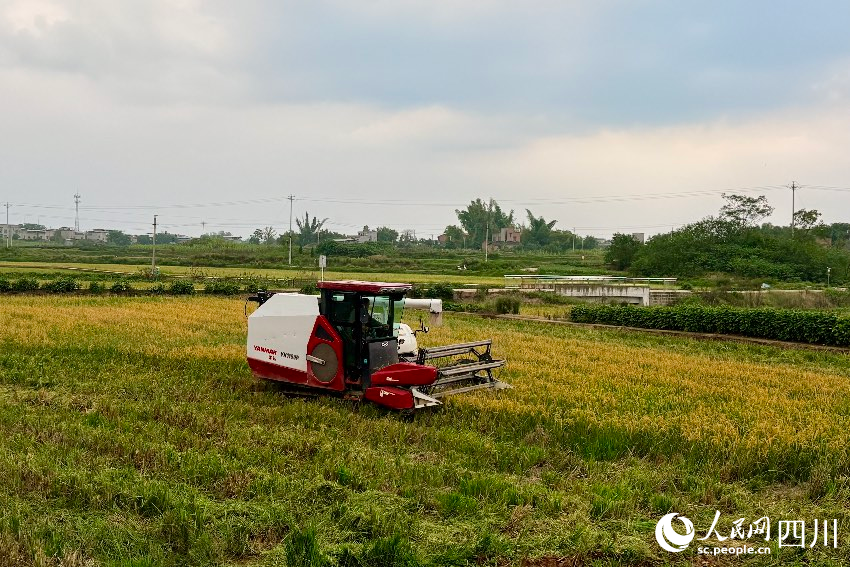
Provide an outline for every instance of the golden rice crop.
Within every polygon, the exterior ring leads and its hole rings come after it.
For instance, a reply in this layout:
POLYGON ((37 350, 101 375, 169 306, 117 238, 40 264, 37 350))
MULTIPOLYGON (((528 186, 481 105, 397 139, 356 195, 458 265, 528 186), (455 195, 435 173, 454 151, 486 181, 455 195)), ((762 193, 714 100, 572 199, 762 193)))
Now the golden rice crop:
MULTIPOLYGON (((689 563, 697 558, 690 551, 675 557, 661 553, 654 541, 653 524, 667 511, 686 512, 696 525, 708 525, 717 508, 727 517, 789 514, 844 519, 850 488, 850 401, 847 358, 842 355, 584 329, 569 326, 445 314, 445 325, 418 337, 424 345, 493 338, 493 354, 509 361, 500 376, 514 389, 455 396, 440 410, 418 413, 412 419, 338 399, 297 399, 255 381, 244 363, 246 322, 240 300, 208 297, 9 297, 0 305, 0 552, 20 559, 19 563, 187 565, 227 564, 280 565, 294 552, 331 565, 348 554, 364 564, 520 564, 527 558, 562 558, 579 563, 600 559, 616 563, 689 563)), ((848 563, 846 550, 818 549, 808 556, 813 562, 848 563)), ((771 561, 793 563, 800 557, 775 553, 771 561)))

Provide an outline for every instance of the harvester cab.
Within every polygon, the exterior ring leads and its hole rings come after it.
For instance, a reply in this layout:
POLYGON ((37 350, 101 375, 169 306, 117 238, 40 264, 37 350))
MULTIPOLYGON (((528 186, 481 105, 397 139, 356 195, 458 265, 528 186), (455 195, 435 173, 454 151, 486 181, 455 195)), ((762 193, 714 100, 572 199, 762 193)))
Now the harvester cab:
POLYGON ((353 398, 362 398, 392 409, 406 410, 441 405, 440 398, 450 394, 485 388, 501 389, 509 386, 493 377, 493 370, 504 365, 504 361, 493 359, 490 353, 491 340, 411 351, 398 345, 405 295, 412 287, 407 284, 353 281, 326 281, 318 283, 320 296, 289 293, 259 293, 249 298, 260 305, 248 318, 247 360, 256 377, 287 383, 307 391, 342 394, 353 398))

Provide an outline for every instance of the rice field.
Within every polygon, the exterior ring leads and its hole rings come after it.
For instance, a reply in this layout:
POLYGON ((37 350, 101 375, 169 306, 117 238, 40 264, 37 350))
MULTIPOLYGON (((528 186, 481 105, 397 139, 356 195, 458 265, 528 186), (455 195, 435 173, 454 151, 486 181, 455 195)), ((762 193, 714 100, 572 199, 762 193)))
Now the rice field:
POLYGON ((445 407, 409 418, 335 398, 294 398, 252 378, 243 360, 246 324, 240 300, 218 298, 9 296, 0 307, 0 559, 2 565, 124 566, 183 565, 473 565, 688 564, 701 562, 694 545, 679 555, 660 550, 653 533, 660 516, 674 511, 691 518, 701 537, 720 510, 720 531, 728 533, 736 518, 837 519, 841 528, 838 547, 780 548, 773 542, 770 556, 735 560, 746 564, 850 564, 847 535, 850 494, 850 363, 845 355, 664 337, 446 314, 445 325, 420 338, 429 345, 493 337, 495 354, 510 361, 500 376, 514 389, 453 397, 445 407))
MULTIPOLYGON (((150 264, 131 265, 127 264, 105 264, 30 262, 17 262, 0 263, 0 275, 7 271, 15 274, 72 275, 84 281, 87 273, 94 274, 108 272, 116 277, 137 275, 143 270, 150 269, 150 264)), ((377 274, 373 272, 325 270, 325 279, 348 279, 372 281, 379 279, 386 281, 402 281, 415 284, 424 283, 450 282, 456 284, 474 286, 480 285, 497 286, 504 286, 504 278, 495 276, 468 275, 462 272, 445 274, 439 273, 383 273, 377 274)), ((185 276, 196 274, 212 277, 248 277, 281 279, 292 278, 319 279, 319 270, 306 271, 302 269, 278 269, 215 267, 195 267, 166 265, 157 267, 163 276, 185 276)))

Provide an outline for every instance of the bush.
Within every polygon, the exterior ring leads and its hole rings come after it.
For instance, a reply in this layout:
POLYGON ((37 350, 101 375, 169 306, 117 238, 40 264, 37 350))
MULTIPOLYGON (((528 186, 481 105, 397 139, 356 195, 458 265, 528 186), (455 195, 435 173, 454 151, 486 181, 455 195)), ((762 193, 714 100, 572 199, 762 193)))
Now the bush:
POLYGON ((46 283, 42 287, 43 290, 53 293, 69 293, 80 289, 81 285, 76 280, 69 276, 64 276, 46 283))
POLYGON ((103 292, 104 286, 98 282, 94 281, 89 283, 88 289, 89 293, 94 294, 98 294, 103 292))
POLYGON ((495 310, 497 314, 519 314, 520 304, 520 298, 513 296, 498 296, 495 301, 495 310))
POLYGON ((311 283, 303 286, 299 289, 299 293, 307 295, 317 295, 319 292, 317 285, 315 283, 311 283))
POLYGON ((0 292, 8 292, 12 290, 12 285, 9 281, 4 278, 0 278, 0 292))
POLYGON ((149 290, 150 293, 156 295, 161 295, 166 293, 166 289, 165 285, 161 282, 156 282, 149 290))
POLYGON ((229 295, 235 295, 240 293, 241 289, 238 283, 224 280, 214 280, 206 284, 203 291, 208 294, 229 295))
POLYGON ((840 346, 850 346, 850 319, 825 311, 806 311, 789 309, 716 307, 699 305, 679 305, 672 307, 642 307, 599 305, 575 305, 570 312, 571 320, 582 323, 599 323, 644 328, 738 335, 776 340, 840 346))
POLYGON ((452 301, 454 298, 453 288, 450 284, 443 282, 436 283, 431 286, 424 292, 426 297, 436 299, 441 299, 445 301, 452 301))
POLYGON ((179 280, 175 280, 170 286, 168 290, 170 294, 175 295, 191 295, 195 293, 194 284, 188 280, 183 279, 179 280))
POLYGON ((447 302, 443 301, 443 310, 446 311, 461 312, 478 313, 486 311, 486 309, 484 305, 473 303, 463 303, 447 302))
POLYGON ((124 293, 132 291, 133 289, 129 282, 125 280, 118 280, 113 283, 110 287, 110 291, 113 293, 124 293))
POLYGON ((12 283, 11 286, 12 291, 21 292, 34 291, 39 289, 39 285, 38 281, 34 278, 28 278, 24 277, 17 280, 12 283))

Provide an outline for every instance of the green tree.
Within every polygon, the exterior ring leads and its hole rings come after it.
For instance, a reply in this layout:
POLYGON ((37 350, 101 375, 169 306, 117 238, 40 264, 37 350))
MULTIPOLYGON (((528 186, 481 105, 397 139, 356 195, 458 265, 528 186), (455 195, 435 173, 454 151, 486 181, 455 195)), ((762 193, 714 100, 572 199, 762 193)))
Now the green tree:
POLYGON ((753 197, 731 194, 728 195, 724 193, 722 196, 726 202, 721 209, 720 214, 721 220, 725 220, 730 222, 739 227, 752 227, 757 225, 759 221, 773 213, 773 207, 769 205, 765 196, 753 197))
POLYGON ((131 244, 131 240, 130 236, 118 230, 110 230, 107 237, 107 241, 109 244, 121 246, 126 246, 131 244))
POLYGON ((447 248, 463 248, 468 238, 464 231, 459 227, 455 225, 448 225, 443 232, 448 238, 446 245, 447 248))
POLYGON ((387 227, 378 227, 377 230, 377 238, 378 242, 394 243, 398 240, 399 232, 387 227))
POLYGON ((469 245, 477 248, 481 247, 486 238, 488 233, 492 236, 493 233, 513 225, 513 211, 507 214, 504 213, 496 201, 491 199, 486 203, 479 198, 470 203, 465 209, 456 211, 459 222, 469 236, 468 241, 469 245))
POLYGON ((296 218, 296 224, 298 228, 297 243, 302 246, 310 244, 317 243, 318 237, 324 225, 328 220, 327 218, 320 220, 315 216, 311 219, 308 212, 305 212, 305 216, 303 222, 300 218, 296 218))
POLYGON ((618 270, 624 270, 630 267, 635 256, 641 247, 641 243, 632 236, 620 233, 616 233, 613 237, 611 243, 605 254, 605 262, 618 270))
POLYGON ((528 208, 526 210, 528 222, 528 226, 523 230, 522 239, 523 244, 535 244, 542 247, 548 245, 550 241, 552 230, 557 221, 553 220, 548 222, 542 217, 535 217, 528 208))
POLYGON ((267 226, 261 230, 262 237, 261 241, 265 244, 274 244, 276 236, 276 231, 272 226, 267 226))
POLYGON ((817 226, 822 215, 819 211, 812 209, 813 210, 800 209, 794 213, 793 218, 794 226, 801 229, 807 230, 817 226))
POLYGON ((257 228, 248 239, 248 242, 252 244, 260 244, 263 239, 263 229, 257 228))

